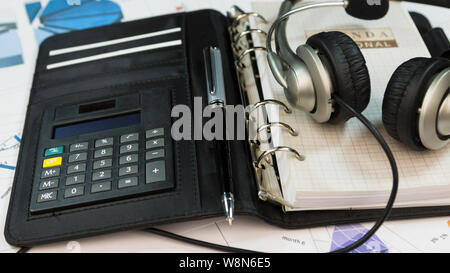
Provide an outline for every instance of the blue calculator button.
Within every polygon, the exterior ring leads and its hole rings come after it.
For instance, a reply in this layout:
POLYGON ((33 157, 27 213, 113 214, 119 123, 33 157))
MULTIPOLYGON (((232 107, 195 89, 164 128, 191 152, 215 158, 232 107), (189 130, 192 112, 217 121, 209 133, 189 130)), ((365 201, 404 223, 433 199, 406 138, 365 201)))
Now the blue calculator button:
POLYGON ((64 151, 64 146, 58 146, 60 147, 55 147, 46 149, 45 152, 44 156, 46 157, 49 156, 58 155, 63 153, 64 151))

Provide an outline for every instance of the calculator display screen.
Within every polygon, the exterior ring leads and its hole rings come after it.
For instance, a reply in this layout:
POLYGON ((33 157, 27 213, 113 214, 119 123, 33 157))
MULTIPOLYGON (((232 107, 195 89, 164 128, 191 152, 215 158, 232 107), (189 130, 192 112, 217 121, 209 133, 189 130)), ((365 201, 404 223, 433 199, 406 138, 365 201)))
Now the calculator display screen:
POLYGON ((100 131, 112 129, 134 125, 140 123, 140 112, 135 112, 121 115, 88 121, 79 122, 55 127, 53 133, 53 138, 56 139, 74 136, 100 131))

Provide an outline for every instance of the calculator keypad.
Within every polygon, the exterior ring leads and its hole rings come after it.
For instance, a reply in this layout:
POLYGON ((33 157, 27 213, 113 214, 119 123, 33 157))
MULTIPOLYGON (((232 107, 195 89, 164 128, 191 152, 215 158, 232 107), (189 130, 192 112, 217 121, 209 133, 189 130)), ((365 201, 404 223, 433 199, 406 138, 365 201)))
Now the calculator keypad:
POLYGON ((173 188, 173 181, 167 181, 166 172, 166 163, 167 147, 163 128, 155 128, 140 133, 135 132, 74 143, 68 143, 64 145, 55 147, 46 147, 43 151, 43 158, 39 165, 39 176, 33 190, 33 199, 29 210, 33 213, 43 212, 71 207, 82 206, 100 202, 104 202, 130 196, 173 188))

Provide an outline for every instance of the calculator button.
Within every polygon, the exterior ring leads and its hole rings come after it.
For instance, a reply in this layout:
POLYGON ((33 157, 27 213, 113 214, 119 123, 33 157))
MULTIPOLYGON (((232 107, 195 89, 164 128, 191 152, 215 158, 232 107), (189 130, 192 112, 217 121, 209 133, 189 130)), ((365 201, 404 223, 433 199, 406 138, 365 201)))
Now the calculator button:
POLYGON ((146 137, 147 139, 150 138, 159 136, 163 136, 164 134, 164 128, 156 128, 158 129, 154 129, 148 130, 146 132, 146 137))
POLYGON ((38 194, 37 203, 52 201, 57 199, 57 190, 54 190, 50 191, 42 192, 38 194))
POLYGON ((111 137, 107 138, 105 138, 96 140, 95 145, 96 148, 100 147, 109 146, 113 145, 113 138, 111 137))
POLYGON ((92 175, 92 181, 102 180, 103 179, 107 179, 111 178, 111 170, 106 170, 102 171, 94 172, 92 175))
POLYGON ((46 159, 43 161, 43 168, 46 168, 58 166, 62 165, 62 157, 56 157, 52 158, 46 159))
POLYGON ((45 150, 44 155, 45 157, 50 156, 62 154, 64 151, 64 146, 60 146, 51 148, 45 150))
POLYGON ((146 152, 146 160, 150 160, 159 158, 163 158, 165 156, 165 152, 164 149, 157 149, 159 150, 155 150, 146 152))
POLYGON ((160 161, 156 161, 147 163, 146 166, 146 183, 151 183, 155 182, 164 181, 166 180, 165 169, 165 161, 161 160, 160 161))
POLYGON ((105 182, 101 182, 92 184, 91 189, 91 193, 96 193, 100 192, 109 191, 111 190, 111 182, 109 181, 105 182))
POLYGON ((84 162, 83 164, 79 164, 73 165, 68 166, 67 170, 67 174, 77 173, 78 172, 82 172, 86 171, 86 165, 84 162))
POLYGON ((46 178, 55 177, 60 175, 60 168, 53 168, 51 169, 47 169, 42 171, 41 174, 41 178, 46 178))
POLYGON ((130 144, 121 146, 120 148, 120 152, 121 154, 131 152, 137 152, 138 150, 138 145, 139 147, 138 143, 133 143, 135 144, 130 144))
POLYGON ((94 162, 93 165, 93 169, 97 169, 111 167, 112 165, 112 159, 102 159, 104 160, 99 160, 94 162))
POLYGON ((64 198, 69 198, 83 195, 84 193, 84 186, 78 186, 74 187, 66 188, 64 194, 64 198))
POLYGON ((138 178, 136 177, 131 177, 129 178, 124 178, 119 180, 118 184, 118 188, 120 189, 130 187, 137 186, 138 184, 138 178))
POLYGON ((164 145, 164 139, 162 138, 158 138, 160 139, 155 139, 147 141, 146 144, 146 149, 150 149, 159 147, 163 147, 164 145))
POLYGON ((120 157, 120 165, 132 163, 134 163, 138 161, 138 154, 131 154, 129 155, 120 157))
POLYGON ((70 152, 80 151, 87 150, 88 148, 88 142, 81 142, 83 143, 78 143, 70 145, 70 152))
POLYGON ((87 153, 85 152, 81 153, 79 153, 71 154, 69 157, 68 162, 70 163, 74 162, 83 161, 87 160, 87 153))
POLYGON ((120 138, 120 142, 123 143, 137 141, 139 138, 139 134, 137 133, 132 133, 130 134, 122 135, 120 138))
POLYGON ((132 174, 136 174, 138 171, 138 167, 137 165, 134 165, 125 167, 119 169, 119 176, 129 175, 132 174))
POLYGON ((103 148, 105 149, 96 150, 94 154, 94 158, 98 158, 112 156, 113 152, 113 148, 103 148))
POLYGON ((41 182, 40 182, 39 186, 39 190, 45 190, 50 189, 57 188, 59 183, 59 179, 48 179, 50 180, 45 180, 41 182))
POLYGON ((85 176, 84 174, 82 175, 69 176, 66 178, 66 182, 65 185, 71 185, 75 184, 84 183, 85 181, 85 176))

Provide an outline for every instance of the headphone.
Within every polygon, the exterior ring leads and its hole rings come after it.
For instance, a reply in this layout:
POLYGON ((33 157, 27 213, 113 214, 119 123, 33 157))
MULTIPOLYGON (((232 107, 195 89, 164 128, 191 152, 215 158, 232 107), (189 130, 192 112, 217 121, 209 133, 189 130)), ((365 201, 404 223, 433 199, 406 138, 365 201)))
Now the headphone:
MULTIPOLYGON (((370 79, 365 59, 356 43, 346 34, 335 31, 319 33, 309 38, 305 44, 298 47, 295 53, 290 49, 286 34, 287 17, 304 10, 322 7, 343 7, 349 15, 360 19, 371 20, 380 19, 387 14, 389 7, 389 0, 358 0, 315 2, 306 3, 292 10, 293 5, 298 1, 292 0, 281 3, 279 16, 269 30, 266 43, 268 62, 275 79, 283 87, 289 103, 294 107, 309 113, 313 119, 320 123, 342 124, 354 116, 335 101, 338 97, 361 114, 369 103, 371 90, 370 79), (275 31, 276 52, 272 50, 271 38, 275 31)), ((384 126, 389 135, 415 150, 438 150, 450 143, 450 60, 442 57, 434 58, 415 58, 405 62, 396 69, 389 82, 383 99, 382 118, 384 126)))

